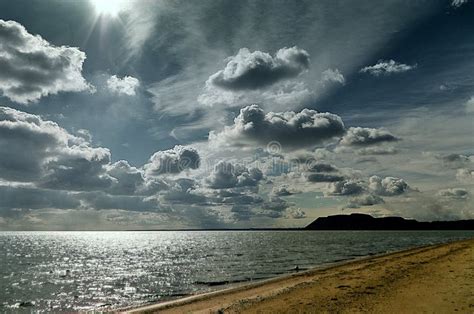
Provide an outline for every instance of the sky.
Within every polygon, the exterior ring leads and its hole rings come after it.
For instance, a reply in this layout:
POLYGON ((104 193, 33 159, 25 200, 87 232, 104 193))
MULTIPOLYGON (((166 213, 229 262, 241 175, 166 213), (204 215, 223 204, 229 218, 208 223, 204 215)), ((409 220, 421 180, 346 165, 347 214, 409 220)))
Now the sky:
POLYGON ((187 1, 115 0, 0 0, 0 230, 111 230, 209 228, 303 227, 320 216, 358 212, 380 217, 393 215, 425 221, 438 220, 474 219, 474 0, 298 1, 242 1, 220 0, 187 1))

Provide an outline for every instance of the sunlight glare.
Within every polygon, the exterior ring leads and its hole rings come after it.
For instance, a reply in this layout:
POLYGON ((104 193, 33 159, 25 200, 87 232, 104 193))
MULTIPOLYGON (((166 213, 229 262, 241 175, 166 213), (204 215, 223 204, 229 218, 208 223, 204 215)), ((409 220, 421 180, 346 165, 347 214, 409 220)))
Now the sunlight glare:
POLYGON ((126 3, 126 0, 90 0, 93 5, 96 11, 99 15, 109 15, 114 17, 116 16, 123 10, 126 3))

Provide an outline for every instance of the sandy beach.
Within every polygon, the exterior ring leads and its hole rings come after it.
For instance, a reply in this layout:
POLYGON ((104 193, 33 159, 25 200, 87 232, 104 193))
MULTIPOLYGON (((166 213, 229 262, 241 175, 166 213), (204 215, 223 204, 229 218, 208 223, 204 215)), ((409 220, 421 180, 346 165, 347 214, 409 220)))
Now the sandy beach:
POLYGON ((366 258, 303 272, 262 282, 194 296, 174 301, 144 307, 127 311, 131 313, 250 313, 367 313, 449 313, 453 312, 466 313, 474 313, 474 239, 413 249, 374 257, 366 258))

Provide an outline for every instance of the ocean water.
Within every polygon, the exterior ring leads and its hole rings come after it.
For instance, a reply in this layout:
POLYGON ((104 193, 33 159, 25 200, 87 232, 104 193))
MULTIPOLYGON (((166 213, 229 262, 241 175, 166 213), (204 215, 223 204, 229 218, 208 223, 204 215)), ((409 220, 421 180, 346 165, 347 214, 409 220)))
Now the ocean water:
POLYGON ((302 269, 349 259, 424 245, 474 237, 474 232, 455 231, 305 231, 166 231, 162 232, 0 232, 0 312, 12 310, 29 312, 34 311, 81 311, 132 306, 161 301, 224 287, 230 284, 250 282, 293 272, 296 265, 302 269))

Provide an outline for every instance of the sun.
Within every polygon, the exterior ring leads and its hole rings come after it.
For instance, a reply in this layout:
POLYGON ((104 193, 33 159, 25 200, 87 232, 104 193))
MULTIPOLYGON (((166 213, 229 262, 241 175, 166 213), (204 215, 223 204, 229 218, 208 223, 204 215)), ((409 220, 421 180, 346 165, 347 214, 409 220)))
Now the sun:
POLYGON ((109 15, 113 17, 117 16, 124 8, 127 0, 90 0, 94 7, 98 15, 109 15))

